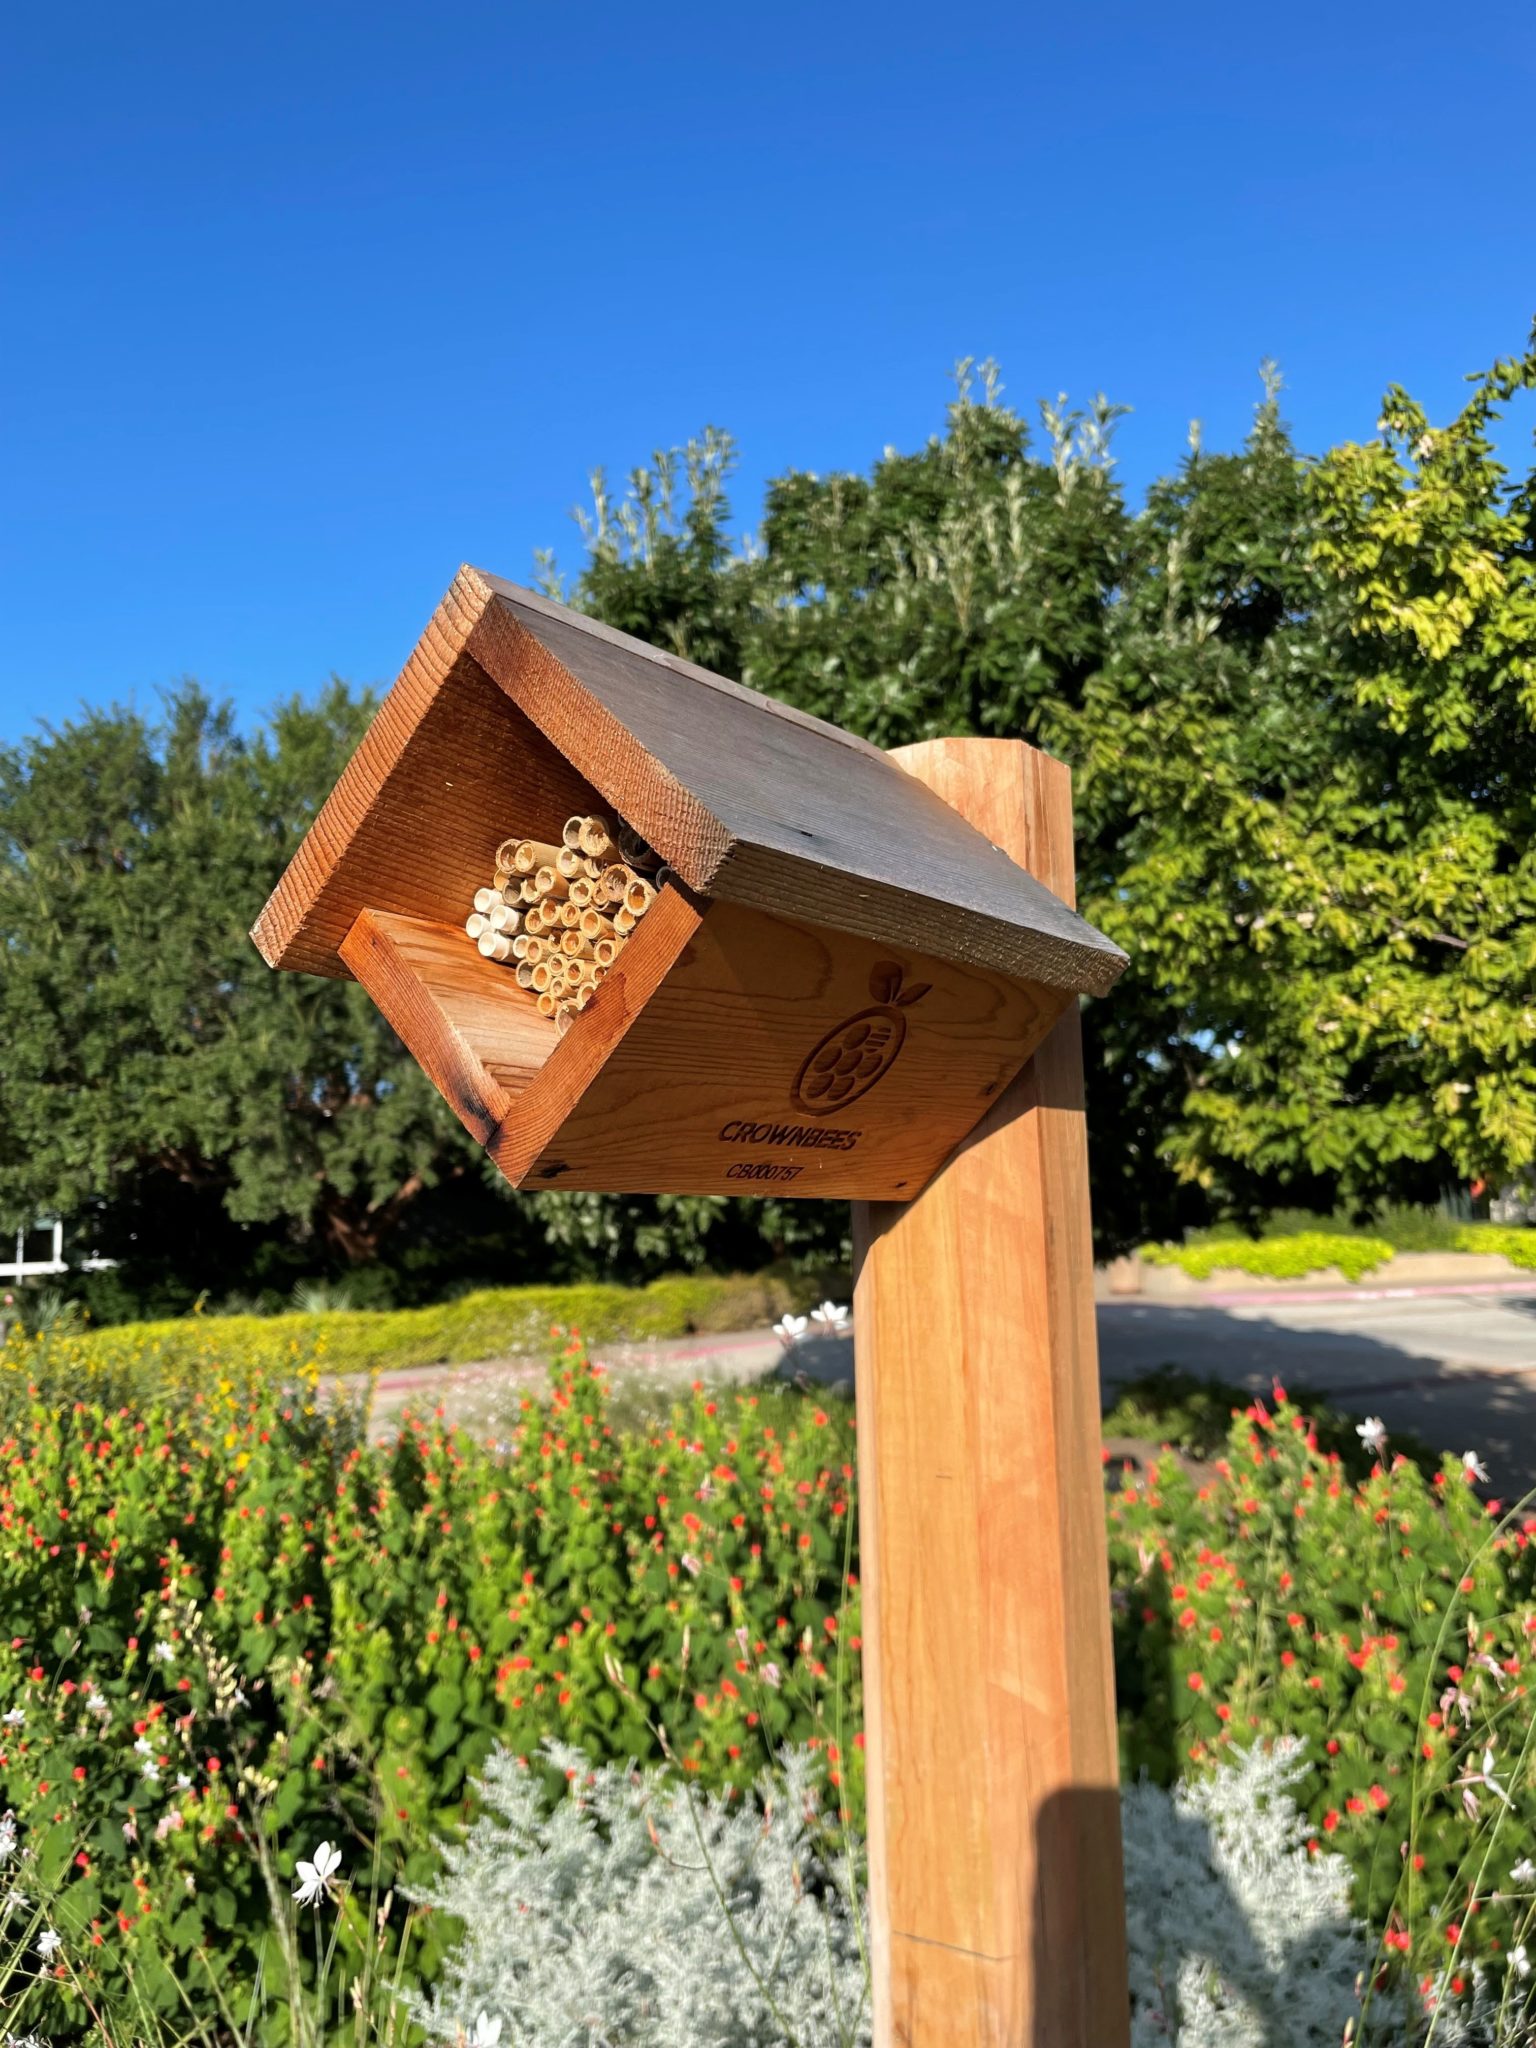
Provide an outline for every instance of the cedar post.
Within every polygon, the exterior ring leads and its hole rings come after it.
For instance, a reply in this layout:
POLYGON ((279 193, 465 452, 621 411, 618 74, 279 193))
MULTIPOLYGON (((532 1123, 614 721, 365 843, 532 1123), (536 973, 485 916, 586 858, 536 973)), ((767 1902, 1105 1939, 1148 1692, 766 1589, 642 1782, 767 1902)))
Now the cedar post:
MULTIPOLYGON (((1075 1002, 955 1156, 911 1202, 854 1204, 855 1299, 875 2048, 1119 2048, 1128 2038, 1123 1888, 1079 1019, 1075 1002)), ((1070 775, 1065 765, 1018 741, 940 740, 898 749, 892 757, 1067 903, 1075 902, 1070 775)))

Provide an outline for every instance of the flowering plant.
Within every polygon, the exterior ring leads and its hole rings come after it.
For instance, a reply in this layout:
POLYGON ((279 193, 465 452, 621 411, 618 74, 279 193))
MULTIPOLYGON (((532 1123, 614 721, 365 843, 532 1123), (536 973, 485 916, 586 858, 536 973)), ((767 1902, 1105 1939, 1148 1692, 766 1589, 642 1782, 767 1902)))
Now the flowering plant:
POLYGON ((1278 1389, 1273 1404, 1255 1402, 1235 1416, 1226 1458, 1198 1477, 1167 1456, 1142 1480, 1128 1473, 1108 1505, 1123 1757, 1131 1776, 1145 1769, 1164 1782, 1207 1768, 1231 1749, 1280 1735, 1305 1739, 1309 1764, 1297 1787, 1311 1853, 1338 1852, 1354 1869, 1356 1906, 1382 1934, 1381 1963, 1411 1967, 1427 2001, 1471 1993, 1473 1965, 1500 1976, 1530 1932, 1534 1897, 1514 1874, 1536 1830, 1536 1725, 1530 1688, 1536 1658, 1535 1517, 1478 1496, 1479 1461, 1447 1456, 1433 1476, 1390 1452, 1373 1425, 1359 1433, 1378 1457, 1363 1482, 1350 1483, 1338 1454, 1322 1450, 1309 1418, 1278 1389))

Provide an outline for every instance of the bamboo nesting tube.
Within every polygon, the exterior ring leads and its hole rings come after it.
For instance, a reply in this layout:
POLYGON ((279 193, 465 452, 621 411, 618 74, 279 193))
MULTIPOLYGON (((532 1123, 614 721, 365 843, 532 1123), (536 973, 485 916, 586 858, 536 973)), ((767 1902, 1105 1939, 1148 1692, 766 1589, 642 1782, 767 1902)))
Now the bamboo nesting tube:
POLYGON ((497 850, 496 864, 524 876, 532 874, 541 866, 554 864, 560 850, 558 846, 530 839, 513 839, 505 841, 497 850))
POLYGON ((577 844, 581 852, 590 859, 597 860, 611 859, 616 849, 608 819, 593 814, 582 820, 578 829, 577 844))
POLYGON ((616 830, 601 815, 577 815, 566 821, 559 846, 528 839, 506 839, 496 850, 494 885, 477 890, 465 930, 484 958, 513 965, 517 986, 534 997, 541 1014, 555 1019, 562 1035, 594 998, 601 981, 670 874, 643 840, 621 821, 616 830))

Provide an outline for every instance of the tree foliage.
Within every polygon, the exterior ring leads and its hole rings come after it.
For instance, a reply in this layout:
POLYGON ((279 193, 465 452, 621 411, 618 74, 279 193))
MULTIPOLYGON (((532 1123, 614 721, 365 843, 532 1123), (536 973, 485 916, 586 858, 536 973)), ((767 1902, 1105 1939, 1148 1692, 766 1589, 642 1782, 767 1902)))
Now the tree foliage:
POLYGON ((123 711, 97 711, 0 754, 0 1037, 0 1222, 13 1227, 42 1210, 78 1216, 148 1175, 209 1195, 236 1224, 283 1222, 315 1234, 347 1261, 368 1259, 415 1195, 470 1157, 451 1116, 357 985, 267 972, 245 931, 355 742, 370 706, 335 686, 313 706, 290 703, 250 742, 195 688, 173 697, 158 725, 123 711))
MULTIPOLYGON (((856 475, 788 472, 768 484, 758 531, 737 542, 727 492, 735 448, 717 429, 635 471, 620 492, 597 474, 573 601, 610 622, 890 745, 941 734, 1021 736, 1063 754, 1075 767, 1082 905, 1133 959, 1118 989, 1085 1010, 1096 1220, 1105 1249, 1277 1204, 1425 1200, 1451 1181, 1520 1175, 1536 1154, 1536 468, 1512 480, 1497 453, 1501 412, 1536 383, 1536 344, 1475 379, 1466 407, 1441 428, 1394 388, 1373 436, 1307 460, 1286 428, 1272 371, 1243 447, 1211 453, 1200 442, 1131 509, 1114 469, 1115 405, 1042 404, 1039 437, 1004 400, 994 366, 963 364, 943 432, 856 475)), ((250 741, 193 689, 172 700, 161 723, 99 712, 0 754, 0 1223, 103 1206, 119 1228, 211 1213, 166 1191, 212 1193, 225 1225, 356 1262, 409 1242, 419 1271, 494 1278, 535 1252, 553 1276, 839 1252, 846 1214, 815 1204, 560 1195, 501 1202, 457 1127, 359 990, 265 972, 243 934, 359 732, 367 706, 337 684, 313 707, 288 704, 250 741)))
POLYGON ((1375 439, 1304 460, 1284 424, 1272 369, 1245 446, 1213 455, 1194 433, 1186 460, 1128 511, 1111 459, 1117 407, 1042 404, 1042 452, 985 365, 979 390, 966 363, 943 432, 911 456, 888 450, 867 476, 790 473, 769 484, 760 537, 732 551, 724 486, 733 450, 718 432, 636 474, 623 502, 598 489, 576 599, 612 622, 682 646, 694 634, 749 682, 889 746, 942 733, 1020 736, 1064 754, 1077 772, 1080 891, 1087 913, 1130 951, 1133 967, 1111 998, 1086 1010, 1096 1213, 1104 1242, 1129 1242, 1207 1213, 1251 1215, 1278 1201, 1426 1199, 1452 1180, 1517 1174, 1536 1157, 1532 812, 1536 745, 1536 471, 1512 486, 1490 435, 1500 408, 1536 381, 1536 349, 1479 377, 1465 410, 1438 432, 1402 392, 1389 393, 1375 439))

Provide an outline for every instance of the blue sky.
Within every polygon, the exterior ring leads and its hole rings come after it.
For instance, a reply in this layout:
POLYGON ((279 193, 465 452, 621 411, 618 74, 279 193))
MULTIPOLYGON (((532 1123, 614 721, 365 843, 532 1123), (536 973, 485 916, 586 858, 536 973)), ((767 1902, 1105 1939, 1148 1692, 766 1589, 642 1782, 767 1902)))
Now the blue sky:
POLYGON ((763 478, 786 466, 863 467, 885 444, 916 444, 940 423, 955 358, 996 354, 1013 401, 1100 389, 1135 408, 1119 444, 1132 489, 1179 459, 1193 415, 1215 445, 1243 433, 1264 355, 1278 357, 1304 446, 1370 431, 1383 385, 1400 380, 1440 413, 1456 405, 1461 374, 1521 345, 1536 307, 1536 26, 1526 5, 1333 4, 968 10, 783 1, 777 8, 158 6, 31 8, 11 21, 0 83, 3 441, 0 445, 0 742, 91 701, 154 703, 156 688, 193 674, 248 714, 335 671, 362 682, 391 679, 461 558, 527 581, 537 545, 580 560, 570 513, 594 464, 618 472, 712 421, 740 437, 737 511, 751 517, 763 478))

